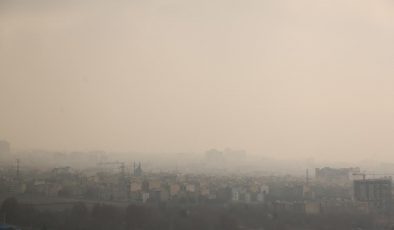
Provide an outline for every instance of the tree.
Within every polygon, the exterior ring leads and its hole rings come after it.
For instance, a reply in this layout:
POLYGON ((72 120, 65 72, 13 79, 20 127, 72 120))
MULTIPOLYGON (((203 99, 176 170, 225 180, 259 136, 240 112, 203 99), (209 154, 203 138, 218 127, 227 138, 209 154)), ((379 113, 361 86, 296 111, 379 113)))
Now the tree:
POLYGON ((129 205, 126 210, 126 221, 127 229, 140 229, 149 222, 149 216, 147 208, 139 205, 135 205, 131 204, 133 205, 129 205))
POLYGON ((18 209, 19 205, 17 200, 15 197, 11 197, 4 200, 1 206, 1 212, 3 215, 5 223, 6 222, 12 223, 16 223, 17 221, 18 213, 18 209))
POLYGON ((81 202, 77 202, 79 203, 74 204, 71 210, 71 212, 68 221, 68 225, 72 227, 74 228, 72 229, 81 229, 85 226, 86 226, 88 215, 88 209, 85 204, 86 203, 81 202))

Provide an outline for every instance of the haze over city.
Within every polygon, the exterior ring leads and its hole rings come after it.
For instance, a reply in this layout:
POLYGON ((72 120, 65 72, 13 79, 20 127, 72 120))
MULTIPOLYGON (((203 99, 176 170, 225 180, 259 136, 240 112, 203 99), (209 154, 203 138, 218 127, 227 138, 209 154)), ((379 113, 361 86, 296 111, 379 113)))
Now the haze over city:
POLYGON ((394 191, 392 181, 394 174, 394 0, 122 0, 116 1, 94 0, 0 0, 0 230, 309 230, 394 230, 394 191))
POLYGON ((21 1, 2 0, 0 4, 0 138, 10 141, 14 149, 90 150, 153 152, 203 152, 212 148, 227 148, 244 149, 251 154, 269 157, 287 158, 308 157, 339 160, 366 159, 393 160, 394 108, 393 100, 394 22, 394 3, 388 0, 372 1, 341 0, 325 1, 302 0, 298 1, 173 0, 125 1, 21 1))

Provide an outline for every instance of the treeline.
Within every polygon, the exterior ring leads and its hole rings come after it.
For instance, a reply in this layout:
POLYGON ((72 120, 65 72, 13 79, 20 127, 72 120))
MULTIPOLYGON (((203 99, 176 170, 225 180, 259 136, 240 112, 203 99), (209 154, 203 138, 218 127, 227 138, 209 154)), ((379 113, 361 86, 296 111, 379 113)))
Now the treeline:
POLYGON ((59 211, 42 211, 32 205, 19 203, 15 198, 8 198, 1 204, 1 218, 8 223, 20 226, 24 229, 45 230, 121 230, 182 230, 186 229, 193 230, 207 230, 268 229, 282 230, 293 229, 333 229, 337 230, 360 229, 371 229, 374 225, 373 217, 367 215, 347 213, 329 214, 310 216, 301 213, 287 212, 275 212, 266 206, 232 205, 227 206, 219 205, 197 205, 193 206, 157 205, 143 205, 131 204, 125 208, 103 204, 87 205, 83 203, 75 203, 71 208, 59 211))

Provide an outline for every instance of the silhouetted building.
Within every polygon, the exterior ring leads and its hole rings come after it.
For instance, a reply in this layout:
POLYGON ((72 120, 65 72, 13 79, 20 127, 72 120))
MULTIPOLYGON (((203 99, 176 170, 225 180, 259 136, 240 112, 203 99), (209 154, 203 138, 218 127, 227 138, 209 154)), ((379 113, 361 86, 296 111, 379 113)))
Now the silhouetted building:
POLYGON ((315 170, 315 174, 316 180, 324 182, 341 183, 343 183, 350 182, 353 174, 356 173, 360 173, 360 168, 356 167, 357 168, 335 168, 326 167, 322 168, 316 168, 315 170))
POLYGON ((6 141, 2 140, 0 140, 0 154, 8 154, 10 151, 10 143, 6 141))
POLYGON ((384 211, 388 211, 391 209, 392 191, 392 183, 391 178, 381 178, 379 179, 370 179, 356 180, 353 182, 354 192, 354 199, 359 202, 366 202, 370 210, 384 211))
POLYGON ((212 161, 223 161, 224 159, 224 157, 223 152, 219 151, 215 149, 210 149, 212 150, 208 150, 205 154, 207 160, 212 161))

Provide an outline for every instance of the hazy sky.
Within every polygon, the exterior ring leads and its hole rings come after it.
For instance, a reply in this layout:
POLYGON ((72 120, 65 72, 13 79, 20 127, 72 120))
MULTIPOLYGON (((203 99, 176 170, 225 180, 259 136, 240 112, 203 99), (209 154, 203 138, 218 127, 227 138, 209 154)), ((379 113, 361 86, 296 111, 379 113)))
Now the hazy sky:
POLYGON ((253 153, 269 156, 313 156, 327 158, 349 159, 357 154, 362 157, 382 157, 394 155, 394 2, 389 0, 162 0, 98 1, 0 0, 0 139, 8 139, 16 148, 88 149, 151 151, 203 151, 210 148, 241 148, 253 153))

